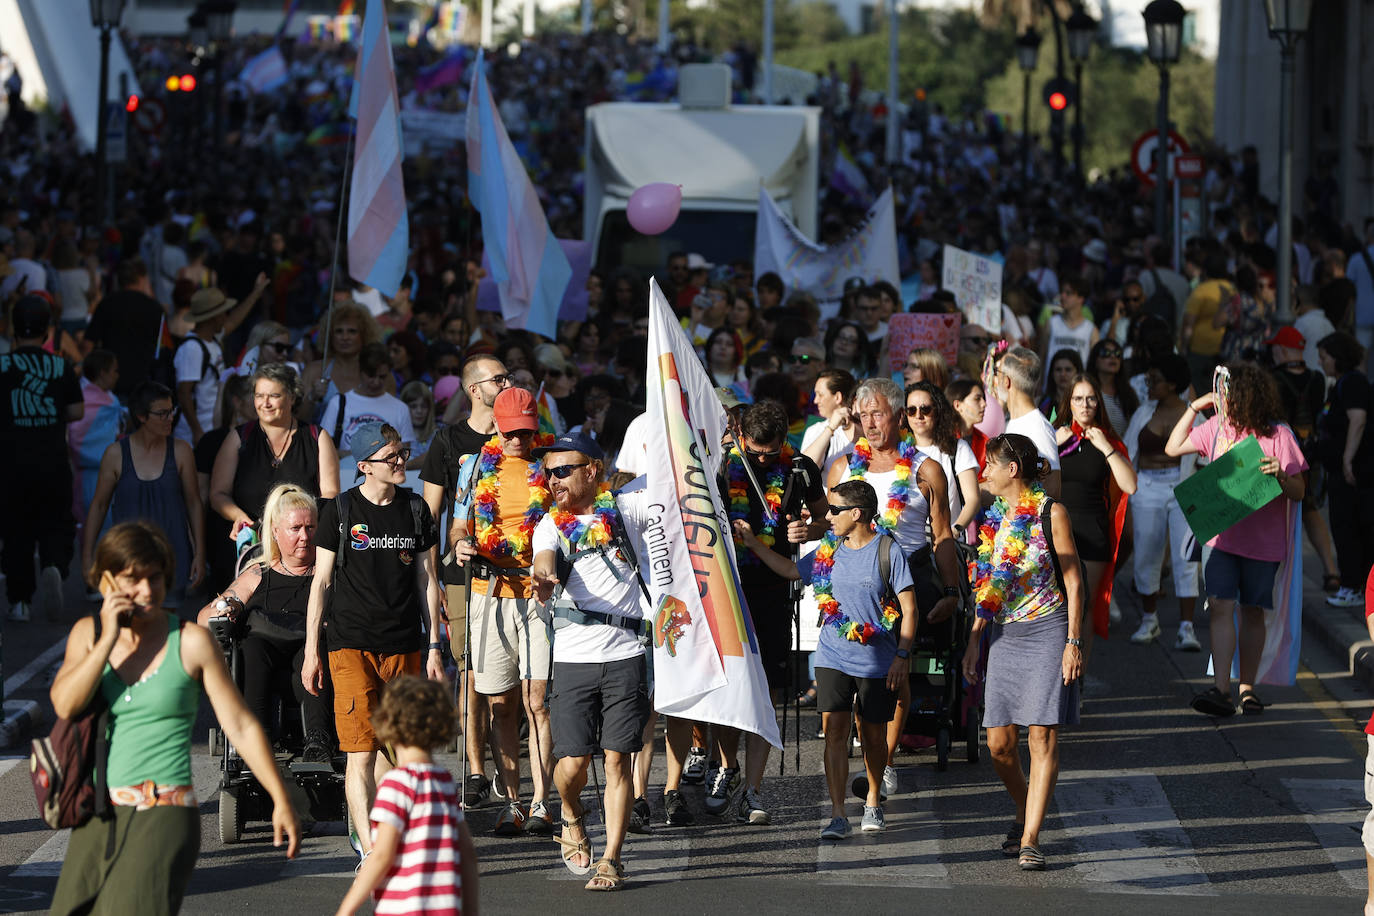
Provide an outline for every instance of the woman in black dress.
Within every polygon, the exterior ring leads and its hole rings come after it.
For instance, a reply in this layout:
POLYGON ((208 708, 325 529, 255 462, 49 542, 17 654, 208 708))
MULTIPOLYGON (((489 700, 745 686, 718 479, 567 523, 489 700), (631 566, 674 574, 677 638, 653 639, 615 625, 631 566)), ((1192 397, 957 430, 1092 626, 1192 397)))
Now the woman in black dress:
POLYGON ((304 760, 328 761, 332 745, 330 700, 327 694, 313 695, 305 691, 300 675, 304 653, 307 605, 315 565, 316 498, 295 484, 282 484, 273 489, 263 510, 264 550, 261 560, 248 568, 201 610, 197 621, 204 626, 214 617, 228 616, 239 622, 247 632, 240 645, 244 676, 243 693, 246 704, 271 734, 273 699, 284 682, 289 682, 303 713, 304 760))
POLYGON ((1086 592, 1089 598, 1084 610, 1091 613, 1093 626, 1084 628, 1085 657, 1089 654, 1093 629, 1105 635, 1116 552, 1124 516, 1126 498, 1136 490, 1136 474, 1123 444, 1118 438, 1105 411, 1101 390, 1094 376, 1079 372, 1066 387, 1067 396, 1057 408, 1057 434, 1061 466, 1061 501, 1069 512, 1080 559, 1084 565, 1086 592))

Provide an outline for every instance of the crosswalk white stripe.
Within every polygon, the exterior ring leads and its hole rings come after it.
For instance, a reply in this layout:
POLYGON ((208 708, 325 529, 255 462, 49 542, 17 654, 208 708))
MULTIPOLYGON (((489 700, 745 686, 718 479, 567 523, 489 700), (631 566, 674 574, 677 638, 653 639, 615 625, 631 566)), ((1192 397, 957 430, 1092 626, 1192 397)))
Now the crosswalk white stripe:
POLYGON ((1122 892, 1209 895, 1216 894, 1159 780, 1149 771, 1076 772, 1060 779, 1054 795, 1061 829, 1054 831, 1072 839, 1075 849, 1071 855, 1074 872, 1086 882, 1117 885, 1122 892))
POLYGON ((1333 866, 1347 884, 1354 890, 1365 891, 1367 887, 1366 865, 1361 830, 1368 806, 1364 798, 1363 782, 1359 779, 1284 778, 1282 782, 1294 802, 1305 814, 1305 819, 1333 866))
POLYGON ((17 672, 5 679, 5 687, 8 695, 12 696, 30 680, 58 659, 65 651, 66 639, 65 637, 46 649, 17 672))
POLYGON ((64 829, 54 834, 10 874, 10 878, 55 877, 59 875, 67 852, 71 831, 64 829))
POLYGON ((9 758, 0 759, 0 777, 2 777, 11 770, 23 763, 27 763, 28 757, 13 757, 9 758))
MULTIPOLYGON (((942 861, 943 827, 932 811, 933 793, 928 789, 917 793, 906 791, 889 798, 884 807, 886 827, 881 833, 863 834, 859 827, 859 817, 850 817, 854 832, 849 839, 838 841, 819 840, 819 829, 831 818, 828 797, 818 808, 814 827, 803 837, 804 841, 817 843, 817 878, 823 884, 880 884, 905 887, 952 887, 946 865, 942 861)), ((846 810, 862 812, 862 803, 850 797, 846 802, 846 810)), ((863 771, 857 770, 845 780, 847 789, 853 776, 863 771)))

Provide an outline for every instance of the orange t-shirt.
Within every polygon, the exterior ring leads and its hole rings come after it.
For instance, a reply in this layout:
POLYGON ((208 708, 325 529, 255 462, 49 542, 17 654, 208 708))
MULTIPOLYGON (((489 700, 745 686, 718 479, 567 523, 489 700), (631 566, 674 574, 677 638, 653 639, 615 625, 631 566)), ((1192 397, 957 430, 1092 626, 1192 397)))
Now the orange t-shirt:
MULTIPOLYGON (((500 461, 497 470, 498 487, 495 513, 493 523, 503 536, 518 529, 529 504, 530 494, 528 480, 531 461, 505 456, 500 461)), ((489 583, 495 585, 494 597, 524 598, 529 596, 530 576, 528 571, 498 577, 494 576, 489 580, 473 578, 471 587, 474 594, 487 595, 489 583)), ((529 567, 532 563, 532 550, 528 545, 524 551, 508 557, 492 558, 479 551, 484 560, 494 566, 506 568, 529 567)), ((475 517, 469 527, 469 533, 475 533, 475 517)))

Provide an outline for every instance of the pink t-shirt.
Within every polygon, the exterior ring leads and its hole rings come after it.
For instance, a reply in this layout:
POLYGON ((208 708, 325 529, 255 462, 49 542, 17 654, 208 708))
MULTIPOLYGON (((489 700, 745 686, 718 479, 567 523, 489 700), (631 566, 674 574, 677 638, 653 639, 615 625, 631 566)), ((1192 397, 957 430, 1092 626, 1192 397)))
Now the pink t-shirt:
MULTIPOLYGON (((1246 558, 1267 561, 1282 561, 1287 554, 1289 533, 1287 527, 1285 497, 1278 496, 1246 518, 1209 541, 1209 546, 1246 558)), ((1272 436, 1255 436, 1265 456, 1277 457, 1285 474, 1292 476, 1306 470, 1308 466, 1289 427, 1276 424, 1272 436)), ((1249 435, 1238 431, 1228 425, 1218 434, 1219 417, 1214 416, 1190 431, 1189 440, 1201 455, 1209 461, 1249 435)))
POLYGON ((381 885, 374 891, 375 913, 384 916, 461 916, 461 867, 459 849, 459 826, 464 820, 452 775, 440 765, 418 763, 391 769, 378 786, 376 801, 370 814, 374 835, 377 824, 389 824, 402 834, 402 844, 396 859, 381 885))

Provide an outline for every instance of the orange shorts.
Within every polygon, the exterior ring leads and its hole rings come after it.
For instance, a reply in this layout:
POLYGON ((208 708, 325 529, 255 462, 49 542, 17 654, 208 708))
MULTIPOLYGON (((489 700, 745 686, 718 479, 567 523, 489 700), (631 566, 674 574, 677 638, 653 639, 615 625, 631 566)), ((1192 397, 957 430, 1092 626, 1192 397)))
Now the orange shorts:
POLYGON ((423 675, 422 653, 418 651, 404 654, 386 654, 354 649, 340 649, 329 651, 329 666, 333 689, 336 726, 341 752, 366 752, 380 749, 372 725, 371 716, 379 703, 381 691, 385 684, 405 674, 423 675))

